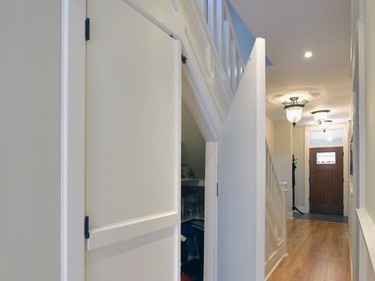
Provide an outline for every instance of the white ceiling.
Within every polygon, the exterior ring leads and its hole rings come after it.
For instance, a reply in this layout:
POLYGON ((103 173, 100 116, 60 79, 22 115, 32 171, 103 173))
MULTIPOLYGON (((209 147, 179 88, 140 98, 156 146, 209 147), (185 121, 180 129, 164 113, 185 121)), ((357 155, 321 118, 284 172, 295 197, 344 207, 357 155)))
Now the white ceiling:
POLYGON ((266 108, 268 118, 276 122, 286 120, 285 114, 282 104, 272 104, 268 100, 271 96, 285 94, 298 90, 309 90, 318 95, 305 106, 303 117, 298 125, 310 125, 314 124, 311 112, 315 110, 327 109, 331 110, 328 117, 335 123, 340 123, 348 121, 351 100, 350 55, 350 0, 229 0, 254 37, 266 38, 266 54, 273 66, 267 66, 266 81, 266 93, 267 97, 266 108), (311 51, 314 55, 309 59, 303 58, 305 51, 311 51))

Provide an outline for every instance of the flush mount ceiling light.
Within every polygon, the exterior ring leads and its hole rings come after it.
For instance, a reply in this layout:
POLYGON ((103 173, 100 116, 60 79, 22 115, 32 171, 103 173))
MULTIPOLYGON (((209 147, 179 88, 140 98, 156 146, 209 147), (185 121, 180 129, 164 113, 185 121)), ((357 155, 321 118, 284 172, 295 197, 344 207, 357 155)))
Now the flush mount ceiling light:
POLYGON ((331 111, 329 110, 316 110, 318 111, 314 111, 310 113, 313 114, 314 118, 315 121, 320 125, 327 119, 328 113, 331 111))
POLYGON ((301 121, 303 108, 308 101, 304 99, 303 99, 300 104, 298 101, 299 97, 290 97, 289 100, 291 101, 287 101, 283 102, 284 108, 286 111, 287 118, 289 122, 293 124, 293 126, 295 126, 297 122, 301 121))
POLYGON ((320 126, 323 132, 324 134, 331 123, 333 121, 331 120, 323 120, 325 121, 321 123, 320 126))
POLYGON ((289 101, 290 97, 299 97, 299 100, 305 100, 309 101, 309 103, 318 99, 322 97, 325 93, 321 91, 321 90, 317 88, 313 88, 309 87, 310 88, 300 88, 288 89, 270 94, 269 96, 267 93, 267 99, 271 104, 278 105, 283 104, 283 102, 288 101, 289 101))
POLYGON ((324 133, 327 129, 328 128, 332 121, 333 120, 327 120, 328 114, 331 111, 329 110, 317 110, 319 111, 314 111, 310 113, 313 114, 314 118, 314 119, 320 126, 324 133))
POLYGON ((310 51, 306 51, 304 55, 305 58, 311 58, 312 56, 312 52, 310 51))

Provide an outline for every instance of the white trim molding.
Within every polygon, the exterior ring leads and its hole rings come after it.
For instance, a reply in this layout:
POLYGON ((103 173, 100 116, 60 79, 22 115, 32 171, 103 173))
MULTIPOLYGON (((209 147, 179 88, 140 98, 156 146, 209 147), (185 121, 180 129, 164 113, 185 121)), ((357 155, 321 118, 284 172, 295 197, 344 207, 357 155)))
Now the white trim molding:
POLYGON ((61 246, 61 271, 60 281, 83 281, 85 278, 85 242, 84 235, 85 177, 85 83, 85 67, 86 69, 85 40, 83 30, 86 17, 86 0, 63 0, 61 3, 61 55, 61 246))
POLYGON ((360 272, 359 281, 375 281, 375 234, 374 236, 375 230, 375 224, 368 213, 366 209, 362 208, 363 209, 357 209, 357 214, 359 222, 360 228, 360 251, 359 255, 360 263, 360 272))
MULTIPOLYGON (((349 150, 348 152, 349 143, 347 131, 348 126, 347 122, 342 124, 333 124, 329 129, 342 129, 343 145, 344 158, 343 159, 343 175, 344 179, 343 186, 343 204, 344 206, 343 215, 348 216, 349 212, 348 192, 349 192, 348 176, 349 166, 349 150)), ((305 129, 305 173, 305 206, 297 207, 303 209, 306 213, 310 212, 310 206, 309 199, 310 195, 309 174, 309 151, 311 147, 310 144, 310 137, 309 135, 311 131, 319 131, 322 129, 318 126, 306 126, 305 129)))
POLYGON ((212 281, 217 280, 217 273, 216 269, 217 265, 217 172, 218 144, 215 142, 206 142, 205 188, 205 218, 204 255, 204 281, 212 281))

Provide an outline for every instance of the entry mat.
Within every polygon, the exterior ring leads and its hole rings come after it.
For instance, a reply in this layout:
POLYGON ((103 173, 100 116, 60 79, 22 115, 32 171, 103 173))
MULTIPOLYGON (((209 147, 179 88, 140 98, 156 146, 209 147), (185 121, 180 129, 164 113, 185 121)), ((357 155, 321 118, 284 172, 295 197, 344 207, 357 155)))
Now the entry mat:
POLYGON ((347 216, 331 214, 317 213, 304 213, 303 215, 297 212, 293 212, 293 218, 297 219, 314 220, 324 221, 329 222, 344 223, 348 223, 348 218, 347 216))

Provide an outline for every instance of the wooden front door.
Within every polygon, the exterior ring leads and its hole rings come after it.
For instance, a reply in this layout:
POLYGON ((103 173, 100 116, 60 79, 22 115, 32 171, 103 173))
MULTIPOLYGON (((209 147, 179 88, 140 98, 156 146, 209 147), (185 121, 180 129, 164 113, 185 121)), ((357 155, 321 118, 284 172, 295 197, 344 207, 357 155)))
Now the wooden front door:
POLYGON ((323 148, 310 148, 310 175, 309 179, 310 183, 310 212, 330 213, 343 215, 343 147, 325 147, 323 148))

